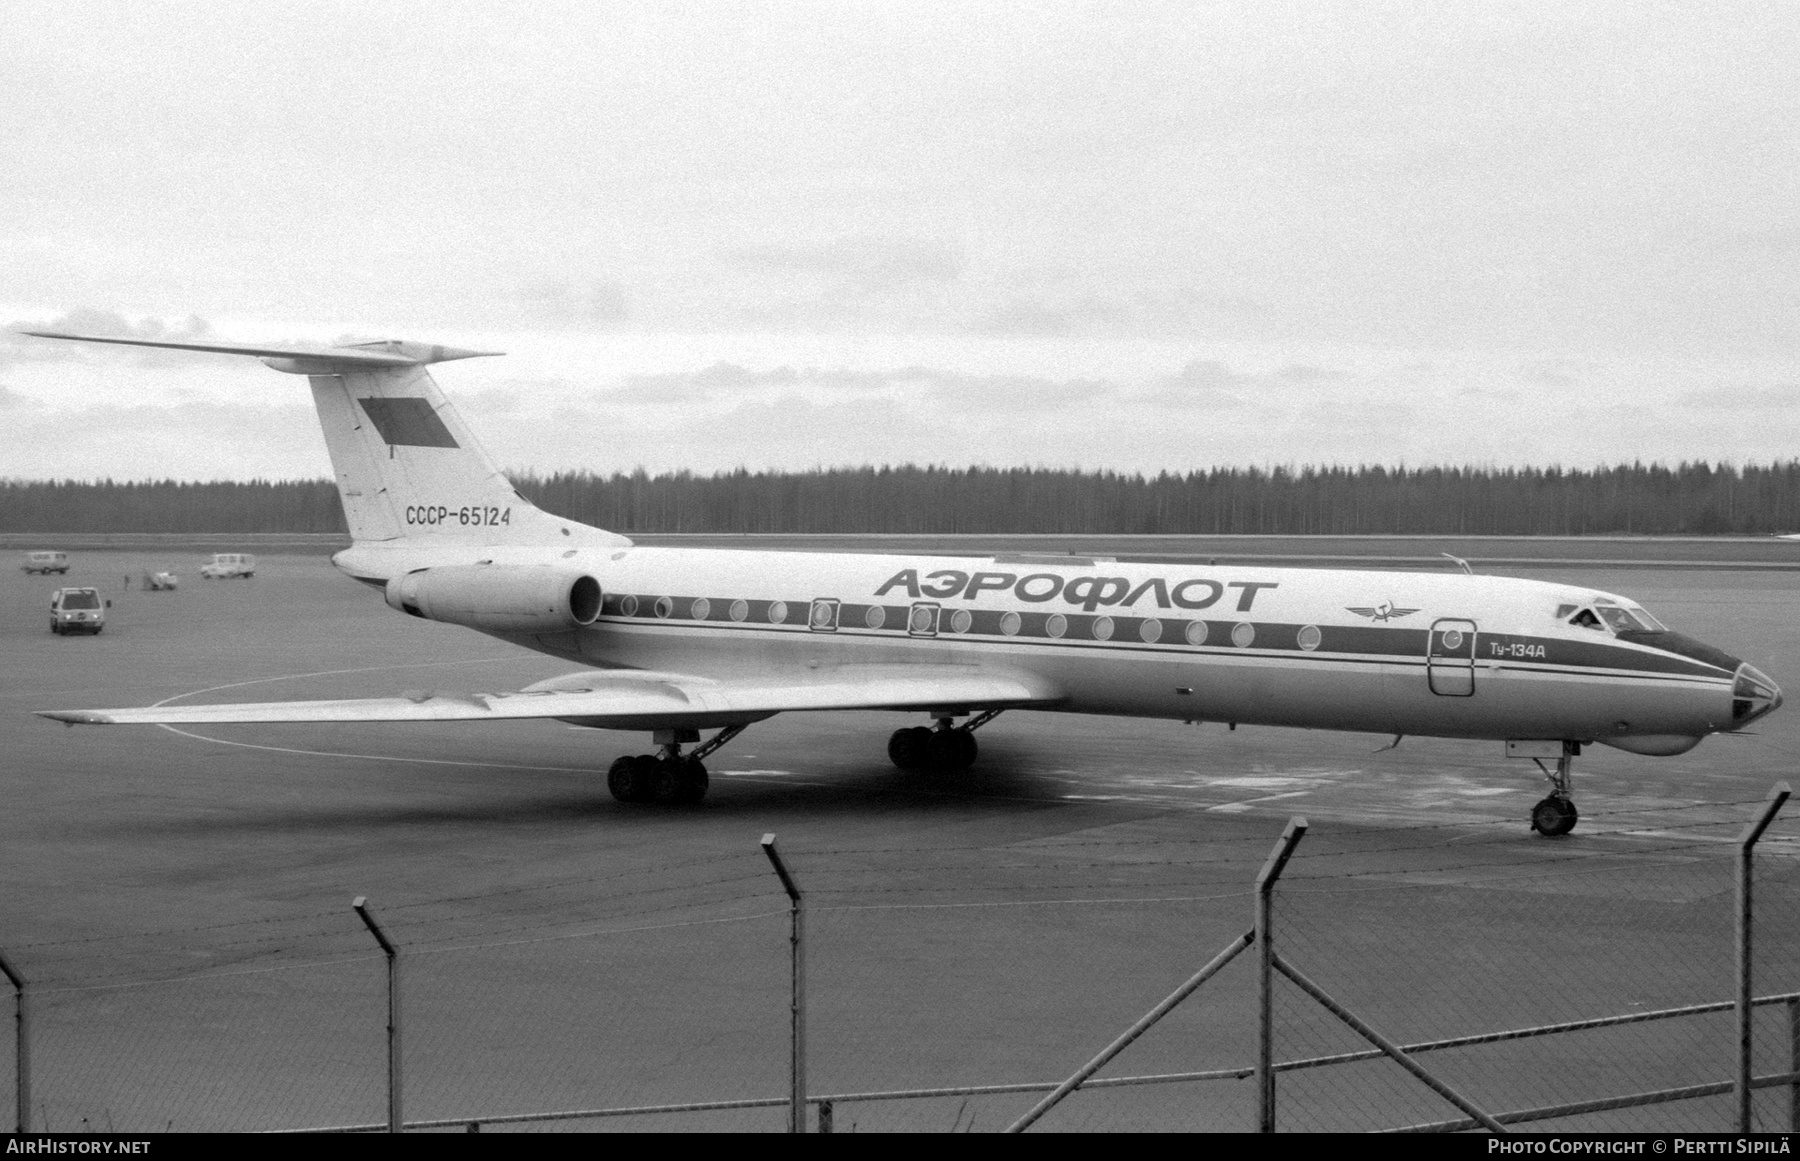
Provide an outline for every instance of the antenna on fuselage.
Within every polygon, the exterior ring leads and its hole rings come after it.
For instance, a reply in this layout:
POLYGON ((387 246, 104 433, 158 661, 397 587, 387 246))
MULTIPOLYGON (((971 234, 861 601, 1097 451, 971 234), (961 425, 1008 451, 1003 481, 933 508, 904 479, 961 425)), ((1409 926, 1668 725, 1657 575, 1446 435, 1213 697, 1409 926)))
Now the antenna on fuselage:
POLYGON ((1440 555, 1459 566, 1465 574, 1473 575, 1473 571, 1468 561, 1447 552, 1440 552, 1440 555))

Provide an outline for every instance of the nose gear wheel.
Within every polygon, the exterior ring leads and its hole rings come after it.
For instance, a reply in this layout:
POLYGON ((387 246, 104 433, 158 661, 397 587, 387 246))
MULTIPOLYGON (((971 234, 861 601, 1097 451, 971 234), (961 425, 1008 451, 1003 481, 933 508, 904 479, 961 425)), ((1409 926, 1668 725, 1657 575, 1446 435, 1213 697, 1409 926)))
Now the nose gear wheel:
POLYGON ((1567 834, 1574 828, 1578 819, 1578 812, 1573 801, 1552 795, 1538 802, 1533 808, 1531 814, 1531 829, 1547 837, 1554 837, 1567 834))
POLYGON ((1579 815, 1572 798, 1573 760, 1579 755, 1581 743, 1564 741, 1562 754, 1554 772, 1545 767, 1541 760, 1533 759, 1552 786, 1552 793, 1533 806, 1529 822, 1532 830, 1547 837, 1556 837, 1568 834, 1576 825, 1579 815))

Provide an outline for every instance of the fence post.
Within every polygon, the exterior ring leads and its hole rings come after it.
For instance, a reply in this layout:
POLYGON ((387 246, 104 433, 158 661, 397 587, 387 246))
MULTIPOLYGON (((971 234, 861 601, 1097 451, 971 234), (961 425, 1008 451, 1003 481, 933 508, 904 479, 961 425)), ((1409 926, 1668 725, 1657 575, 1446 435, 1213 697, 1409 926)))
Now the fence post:
MULTIPOLYGON (((1790 999, 1786 1003, 1789 1033, 1789 1072, 1800 1073, 1800 999, 1790 999)), ((1800 1079, 1790 1083, 1790 1132, 1800 1133, 1800 1079)))
POLYGON ((767 832, 761 839, 762 849, 772 865, 790 899, 791 930, 791 1079, 789 1133, 805 1133, 807 1126, 805 1083, 805 976, 803 895, 775 847, 775 835, 767 832))
POLYGON ((1754 847, 1792 792, 1784 780, 1773 785, 1764 803, 1761 814, 1745 828, 1740 837, 1738 854, 1737 981, 1738 1064, 1736 1082, 1737 1112, 1737 1132, 1747 1134, 1752 1131, 1752 983, 1754 847))
POLYGON ((368 910, 366 897, 358 896, 353 901, 353 908, 376 940, 387 957, 388 979, 388 1132, 401 1133, 404 1128, 402 1109, 402 1039, 400 973, 400 960, 397 948, 388 938, 368 910))
POLYGON ((30 1039, 28 1005, 25 978, 0 954, 0 969, 15 989, 16 1039, 15 1079, 16 1121, 15 1132, 21 1136, 28 1132, 30 1101, 30 1039))
POLYGON ((1256 893, 1254 937, 1258 945, 1258 1054, 1256 1068, 1258 1099, 1258 1132, 1274 1133, 1276 1113, 1273 1062, 1273 1034, 1272 1001, 1274 950, 1272 939, 1272 895, 1275 884, 1308 826, 1304 817, 1296 816, 1291 819, 1255 880, 1256 893))

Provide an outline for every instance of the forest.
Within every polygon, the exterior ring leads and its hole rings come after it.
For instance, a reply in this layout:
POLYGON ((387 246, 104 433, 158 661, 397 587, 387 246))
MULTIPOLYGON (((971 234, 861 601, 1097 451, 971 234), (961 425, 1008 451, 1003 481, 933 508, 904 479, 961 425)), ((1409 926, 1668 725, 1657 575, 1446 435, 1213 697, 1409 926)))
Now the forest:
MULTIPOLYGON (((550 512, 619 532, 1176 534, 1671 535, 1760 534, 1800 531, 1800 460, 1766 465, 1628 464, 1590 469, 1465 467, 1236 467, 1147 475, 1046 468, 899 466, 718 473, 514 474, 518 493, 550 512)), ((0 480, 0 532, 342 532, 345 526, 331 480, 173 481, 40 481, 0 480)))

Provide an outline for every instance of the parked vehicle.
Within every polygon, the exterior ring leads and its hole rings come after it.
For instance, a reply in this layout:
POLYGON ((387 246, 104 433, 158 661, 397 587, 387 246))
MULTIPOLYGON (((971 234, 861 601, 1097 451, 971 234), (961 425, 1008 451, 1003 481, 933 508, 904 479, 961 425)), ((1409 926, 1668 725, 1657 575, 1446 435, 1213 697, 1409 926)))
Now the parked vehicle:
POLYGON ((147 591, 175 591, 178 587, 179 579, 176 574, 166 571, 154 572, 144 572, 142 580, 142 588, 147 591))
POLYGON ((89 587, 68 587, 57 590, 52 597, 50 628, 53 634, 62 635, 73 633, 99 634, 104 627, 107 609, 111 607, 111 600, 102 600, 97 589, 89 587))
POLYGON ((25 560, 21 567, 26 574, 40 573, 47 574, 53 573, 66 574, 69 569, 68 553, 60 551, 31 551, 26 554, 25 560))
POLYGON ((201 568, 201 575, 207 579, 223 579, 233 577, 248 579, 254 575, 256 560, 255 555, 244 553, 220 553, 213 556, 211 562, 201 568))

